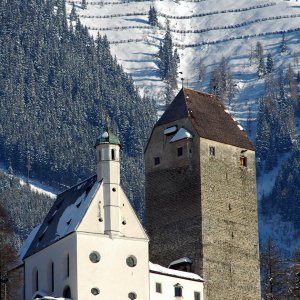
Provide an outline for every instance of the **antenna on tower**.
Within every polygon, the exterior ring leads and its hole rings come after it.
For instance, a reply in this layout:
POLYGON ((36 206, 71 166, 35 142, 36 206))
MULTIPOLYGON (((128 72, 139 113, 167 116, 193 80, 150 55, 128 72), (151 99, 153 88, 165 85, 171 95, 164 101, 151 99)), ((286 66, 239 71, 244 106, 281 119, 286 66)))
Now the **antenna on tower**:
POLYGON ((109 114, 107 113, 105 115, 106 127, 107 133, 109 130, 109 114))
MULTIPOLYGON (((180 78, 182 83, 182 89, 184 85, 184 78, 182 77, 180 78)), ((183 72, 181 71, 178 73, 181 74, 183 77, 183 72)))

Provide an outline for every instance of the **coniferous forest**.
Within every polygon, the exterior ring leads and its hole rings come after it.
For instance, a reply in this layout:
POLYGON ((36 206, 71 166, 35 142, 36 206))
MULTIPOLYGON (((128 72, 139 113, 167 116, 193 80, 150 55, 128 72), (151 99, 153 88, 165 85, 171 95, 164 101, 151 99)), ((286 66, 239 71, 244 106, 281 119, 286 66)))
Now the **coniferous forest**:
POLYGON ((90 36, 87 29, 81 25, 78 19, 72 22, 66 18, 65 0, 0 0, 0 161, 13 172, 25 174, 30 178, 36 178, 63 189, 95 173, 95 156, 93 143, 98 135, 105 129, 107 116, 110 128, 119 135, 122 145, 122 181, 127 193, 140 215, 143 210, 143 149, 145 141, 155 120, 156 113, 153 101, 140 97, 130 77, 124 73, 123 69, 111 55, 107 38, 99 36, 95 39, 90 36))

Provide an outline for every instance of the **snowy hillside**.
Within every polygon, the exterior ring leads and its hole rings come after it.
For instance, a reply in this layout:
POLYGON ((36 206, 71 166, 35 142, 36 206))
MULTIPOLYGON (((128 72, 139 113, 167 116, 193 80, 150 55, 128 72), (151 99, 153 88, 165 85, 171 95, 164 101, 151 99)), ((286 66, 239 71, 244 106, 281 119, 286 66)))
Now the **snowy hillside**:
MULTIPOLYGON (((76 11, 82 23, 87 26, 93 36, 106 34, 111 44, 112 53, 117 57, 127 73, 131 74, 136 84, 145 92, 149 91, 159 99, 163 90, 164 83, 160 80, 157 65, 157 54, 160 41, 165 32, 167 18, 169 21, 174 44, 178 49, 180 56, 180 64, 179 71, 183 72, 185 86, 200 90, 206 87, 210 68, 224 56, 228 60, 234 74, 238 89, 237 101, 231 110, 242 123, 246 121, 250 105, 251 113, 255 119, 256 104, 261 94, 260 83, 257 79, 255 67, 250 65, 249 56, 257 41, 261 41, 266 53, 271 52, 277 68, 282 62, 282 56, 279 50, 282 32, 286 32, 286 39, 289 46, 289 51, 286 55, 284 64, 294 63, 299 53, 297 47, 299 30, 300 8, 297 2, 261 0, 247 1, 222 0, 174 1, 167 0, 159 1, 106 1, 95 0, 91 2, 87 1, 87 9, 81 9, 81 0, 75 1, 76 11), (150 6, 154 6, 158 10, 159 27, 151 27, 148 23, 148 13, 150 6), (198 79, 199 74, 198 67, 200 58, 204 58, 207 69, 206 80, 201 83, 198 79)), ((68 2, 68 13, 70 13, 73 1, 68 2)), ((181 85, 179 77, 177 85, 181 85)))
MULTIPOLYGON (((258 41, 263 45, 265 58, 269 52, 273 58, 275 69, 281 67, 286 68, 290 63, 297 74, 299 68, 299 62, 300 4, 295 1, 271 0, 254 0, 250 2, 245 0, 188 0, 134 1, 100 0, 87 1, 87 9, 81 9, 81 0, 74 0, 76 12, 82 22, 96 38, 98 34, 107 35, 112 52, 143 93, 152 95, 158 102, 163 99, 164 83, 160 78, 157 64, 158 60, 157 55, 160 43, 166 32, 166 23, 168 19, 174 45, 178 50, 180 58, 180 65, 178 69, 184 75, 178 74, 178 88, 181 84, 180 77, 184 77, 184 85, 194 89, 207 91, 210 77, 210 71, 224 56, 230 65, 237 90, 234 101, 230 103, 228 109, 241 124, 245 127, 254 141, 256 126, 256 117, 259 101, 262 97, 264 81, 257 76, 257 63, 250 59, 258 41), (148 22, 148 13, 151 6, 155 7, 158 13, 159 26, 155 27, 150 26, 148 22), (201 58, 205 66, 205 75, 203 80, 199 82, 199 64, 201 58), (288 47, 286 52, 282 53, 280 49, 283 33, 288 47)), ((268 174, 264 174, 258 181, 258 196, 266 195, 272 190, 279 167, 268 174)), ((263 241, 273 231, 274 225, 286 232, 287 226, 284 222, 280 224, 280 217, 276 216, 266 224, 261 224, 261 232, 263 241)), ((293 244, 294 233, 281 235, 281 230, 273 233, 279 244, 293 244)), ((72 8, 73 1, 68 1, 67 8, 69 15, 72 8)), ((293 231, 293 227, 289 225, 289 231, 293 231)))

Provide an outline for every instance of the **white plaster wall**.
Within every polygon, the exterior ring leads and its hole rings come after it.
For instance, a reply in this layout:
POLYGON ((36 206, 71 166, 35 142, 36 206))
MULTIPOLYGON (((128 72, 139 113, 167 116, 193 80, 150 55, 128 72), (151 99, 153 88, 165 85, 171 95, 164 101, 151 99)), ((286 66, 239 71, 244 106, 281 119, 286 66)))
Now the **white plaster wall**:
MULTIPOLYGON (((148 238, 128 199, 120 186, 114 186, 118 189, 119 203, 119 207, 120 211, 117 217, 119 223, 120 233, 121 236, 138 238, 141 239, 148 239, 148 238), (126 221, 126 225, 121 224, 124 221, 126 221)), ((94 233, 99 234, 99 233, 104 234, 104 229, 105 223, 108 222, 107 217, 104 213, 104 198, 108 196, 104 194, 103 184, 101 185, 94 197, 86 213, 77 230, 77 231, 94 233), (102 218, 102 222, 98 222, 100 217, 102 218)))
POLYGON ((124 237, 116 237, 112 239, 107 235, 83 233, 84 232, 77 232, 77 252, 78 276, 79 280, 78 285, 78 297, 71 300, 95 300, 99 299, 114 300, 128 300, 128 293, 133 292, 137 293, 137 299, 149 300, 149 282, 148 249, 148 240, 142 239, 128 239, 124 237), (89 260, 89 256, 92 251, 98 251, 102 257, 99 263, 93 263, 89 260), (134 255, 137 259, 137 265, 132 268, 127 266, 126 260, 129 255, 134 255), (91 290, 94 286, 100 289, 100 295, 95 296, 91 294, 91 290))
POLYGON ((154 273, 150 273, 150 300, 173 300, 171 299, 178 300, 194 300, 194 292, 200 292, 200 299, 202 300, 204 299, 203 292, 203 282, 194 281, 186 279, 178 278, 170 276, 159 274, 154 273), (182 297, 175 297, 175 290, 174 286, 178 283, 183 287, 182 292, 182 297), (162 293, 156 293, 156 283, 161 283, 162 287, 162 293))
POLYGON ((33 269, 37 267, 39 275, 39 291, 47 293, 49 295, 56 297, 60 297, 63 295, 63 291, 66 285, 70 286, 72 294, 72 299, 77 299, 76 281, 77 279, 76 250, 76 235, 74 233, 70 235, 35 254, 25 259, 25 300, 31 300, 35 291, 32 290, 33 284, 33 269), (49 266, 51 269, 51 261, 54 261, 54 293, 51 292, 51 280, 49 266), (67 254, 69 254, 70 264, 70 277, 67 276, 67 254))

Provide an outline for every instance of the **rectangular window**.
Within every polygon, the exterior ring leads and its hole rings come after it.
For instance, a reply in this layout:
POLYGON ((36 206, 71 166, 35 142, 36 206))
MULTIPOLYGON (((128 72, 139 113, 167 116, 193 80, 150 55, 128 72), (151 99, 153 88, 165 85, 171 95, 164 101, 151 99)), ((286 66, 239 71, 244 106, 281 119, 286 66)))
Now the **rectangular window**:
POLYGON ((214 157, 215 155, 215 147, 211 146, 209 148, 209 156, 210 156, 214 157))
POLYGON ((51 292, 54 292, 54 264, 52 261, 51 268, 51 292))
POLYGON ((183 155, 183 147, 179 147, 178 149, 177 147, 177 156, 179 157, 183 155))
POLYGON ((182 297, 182 287, 175 287, 175 297, 182 297))
POLYGON ((159 165, 160 163, 160 157, 154 157, 154 165, 159 165))
POLYGON ((240 159, 240 166, 245 167, 247 167, 247 157, 243 156, 241 156, 240 159))
POLYGON ((194 300, 201 300, 200 292, 194 292, 194 300))
POLYGON ((156 292, 158 293, 162 293, 162 287, 161 283, 156 283, 156 292))
POLYGON ((67 255, 67 277, 71 276, 70 275, 70 257, 68 253, 67 255))

